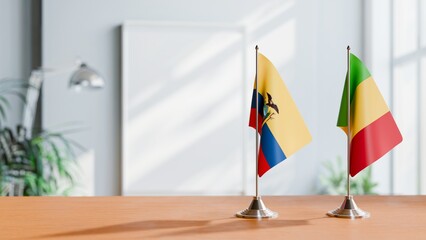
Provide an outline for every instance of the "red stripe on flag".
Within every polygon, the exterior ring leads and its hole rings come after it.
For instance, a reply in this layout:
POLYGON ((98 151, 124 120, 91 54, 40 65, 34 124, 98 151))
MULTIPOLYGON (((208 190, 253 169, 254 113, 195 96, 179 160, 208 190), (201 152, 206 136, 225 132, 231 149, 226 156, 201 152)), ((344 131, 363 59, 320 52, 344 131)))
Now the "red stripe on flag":
MULTIPOLYGON (((250 114, 249 125, 251 127, 255 129, 256 129, 256 110, 255 108, 251 108, 250 114)), ((262 129, 263 117, 259 114, 258 115, 258 131, 260 135, 262 131, 262 129)))
POLYGON ((258 173, 259 177, 260 177, 270 169, 270 167, 263 153, 262 148, 259 149, 258 167, 258 173))
POLYGON ((359 172, 380 158, 398 144, 402 141, 402 136, 390 112, 388 112, 376 120, 356 134, 352 140, 351 145, 351 153, 350 172, 351 176, 355 176, 359 172))

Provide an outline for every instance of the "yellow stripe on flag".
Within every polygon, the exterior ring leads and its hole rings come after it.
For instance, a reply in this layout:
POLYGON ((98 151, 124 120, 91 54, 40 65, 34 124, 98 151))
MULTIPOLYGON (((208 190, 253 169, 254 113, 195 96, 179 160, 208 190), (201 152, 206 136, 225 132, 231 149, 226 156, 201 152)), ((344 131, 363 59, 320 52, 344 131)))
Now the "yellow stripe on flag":
POLYGON ((352 116, 352 127, 351 125, 352 133, 352 138, 360 131, 367 126, 382 116, 389 111, 389 109, 386 104, 375 82, 371 76, 357 86, 351 106, 351 109, 353 109, 352 116))

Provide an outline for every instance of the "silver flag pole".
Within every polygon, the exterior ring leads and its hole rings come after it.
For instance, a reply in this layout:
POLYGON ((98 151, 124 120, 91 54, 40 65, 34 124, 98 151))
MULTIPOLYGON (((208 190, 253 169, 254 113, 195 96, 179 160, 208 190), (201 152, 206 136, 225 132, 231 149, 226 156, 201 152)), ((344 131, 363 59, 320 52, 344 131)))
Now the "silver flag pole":
POLYGON ((256 45, 255 49, 256 51, 256 65, 255 84, 256 114, 256 122, 255 120, 256 128, 256 166, 255 171, 256 169, 255 177, 256 175, 255 191, 255 195, 251 203, 247 209, 241 211, 236 213, 236 216, 242 218, 254 218, 258 219, 267 218, 274 218, 278 216, 278 214, 268 209, 263 202, 259 194, 259 189, 258 184, 259 180, 258 169, 258 165, 259 157, 258 159, 259 151, 259 120, 258 116, 259 110, 258 99, 259 101, 258 84, 258 51, 259 47, 256 45))
POLYGON ((359 218, 367 218, 371 215, 369 213, 362 210, 357 206, 353 197, 350 193, 350 175, 351 153, 351 140, 352 136, 351 127, 351 82, 350 61, 350 45, 347 48, 347 79, 346 83, 347 93, 347 193, 343 202, 341 206, 334 210, 328 212, 327 215, 332 217, 347 218, 352 218, 350 219, 359 218))

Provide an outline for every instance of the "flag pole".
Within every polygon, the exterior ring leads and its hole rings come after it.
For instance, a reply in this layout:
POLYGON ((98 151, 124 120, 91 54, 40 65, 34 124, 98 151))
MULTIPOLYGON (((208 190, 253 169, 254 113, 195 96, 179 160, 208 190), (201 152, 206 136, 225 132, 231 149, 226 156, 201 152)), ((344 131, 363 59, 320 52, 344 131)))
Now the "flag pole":
POLYGON ((350 195, 350 175, 351 153, 351 108, 351 91, 350 56, 350 47, 348 44, 347 49, 347 79, 346 83, 347 93, 347 194, 343 202, 340 207, 334 210, 327 212, 327 215, 331 217, 348 218, 354 219, 357 218, 367 218, 371 215, 369 213, 364 211, 358 207, 354 200, 352 195, 350 195))
POLYGON ((351 156, 351 133, 352 135, 351 128, 351 85, 350 64, 350 47, 348 44, 347 49, 347 195, 349 198, 350 194, 350 166, 351 160, 350 162, 351 156))
POLYGON ((259 119, 258 118, 259 106, 258 102, 259 98, 258 89, 258 50, 259 48, 257 44, 255 48, 256 52, 256 67, 255 80, 255 84, 256 92, 255 90, 256 98, 256 145, 256 166, 255 170, 256 170, 255 174, 256 178, 255 188, 255 197, 258 198, 259 198, 258 182, 259 181, 258 168, 259 158, 258 160, 259 150, 259 130, 258 123, 259 119))
POLYGON ((256 63, 255 82, 256 116, 256 146, 256 166, 255 171, 256 169, 255 177, 256 175, 255 186, 255 195, 252 200, 251 203, 247 209, 241 211, 236 213, 236 217, 245 218, 254 218, 258 219, 267 218, 275 218, 279 215, 277 213, 272 211, 266 207, 261 198, 259 194, 258 182, 259 182, 258 168, 259 154, 259 116, 258 118, 259 112, 259 106, 258 102, 259 98, 258 87, 258 50, 259 48, 257 44, 255 47, 256 53, 256 63))

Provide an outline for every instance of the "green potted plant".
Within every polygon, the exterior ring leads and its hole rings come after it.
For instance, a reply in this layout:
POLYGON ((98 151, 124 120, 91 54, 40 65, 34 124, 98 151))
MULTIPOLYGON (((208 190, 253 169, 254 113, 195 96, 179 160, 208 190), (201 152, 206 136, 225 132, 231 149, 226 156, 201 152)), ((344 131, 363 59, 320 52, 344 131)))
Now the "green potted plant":
POLYGON ((80 145, 65 136, 65 134, 74 131, 69 129, 54 132, 50 131, 41 131, 34 135, 28 136, 26 128, 20 125, 16 127, 15 131, 3 125, 7 115, 7 111, 10 106, 8 95, 12 95, 19 98, 25 103, 26 99, 24 91, 32 87, 28 84, 14 80, 2 80, 0 83, 0 194, 4 196, 30 196, 53 195, 68 195, 75 183, 73 171, 76 167, 74 148, 81 148, 80 145))
MULTIPOLYGON (((320 180, 321 186, 319 193, 322 194, 341 195, 345 195, 346 193, 347 170, 345 165, 340 157, 337 157, 335 162, 328 161, 324 163, 325 173, 320 176, 320 180)), ((351 193, 355 195, 365 195, 378 194, 375 190, 379 183, 374 182, 372 178, 372 170, 371 165, 351 179, 350 183, 351 193)))

